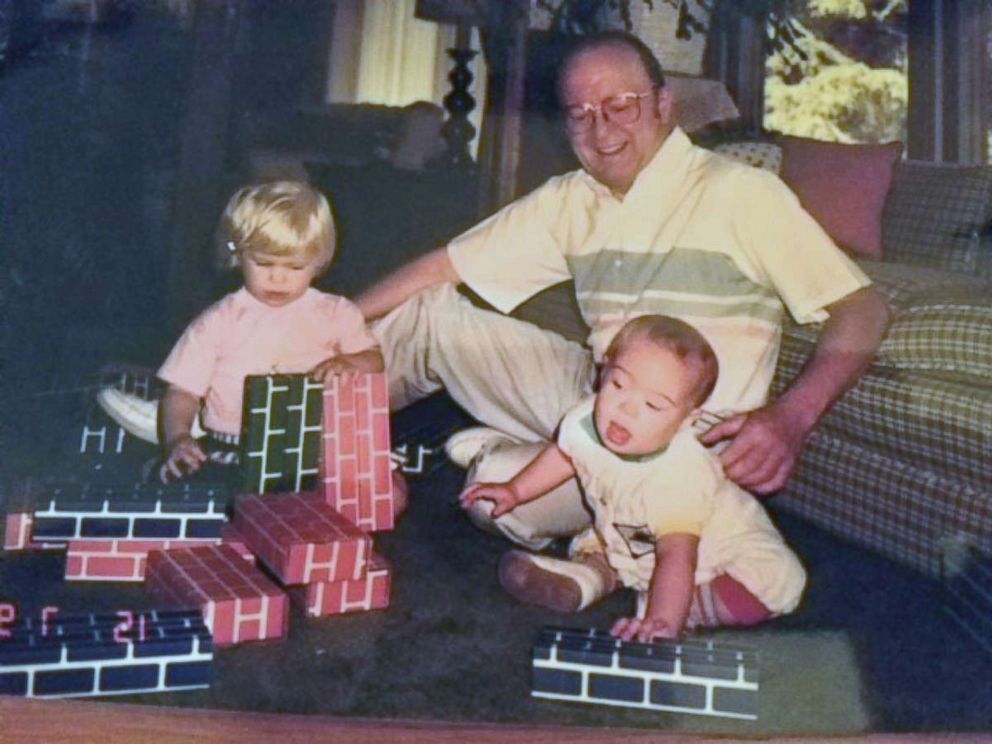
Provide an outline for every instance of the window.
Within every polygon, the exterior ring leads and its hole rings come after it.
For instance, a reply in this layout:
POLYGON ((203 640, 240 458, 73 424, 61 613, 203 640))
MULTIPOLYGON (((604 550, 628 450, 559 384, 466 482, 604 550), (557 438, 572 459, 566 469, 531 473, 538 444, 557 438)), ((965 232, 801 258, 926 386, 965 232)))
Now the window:
POLYGON ((865 143, 906 140, 907 80, 906 0, 797 0, 788 21, 772 21, 769 25, 774 51, 766 60, 764 127, 784 133, 838 142, 865 143))

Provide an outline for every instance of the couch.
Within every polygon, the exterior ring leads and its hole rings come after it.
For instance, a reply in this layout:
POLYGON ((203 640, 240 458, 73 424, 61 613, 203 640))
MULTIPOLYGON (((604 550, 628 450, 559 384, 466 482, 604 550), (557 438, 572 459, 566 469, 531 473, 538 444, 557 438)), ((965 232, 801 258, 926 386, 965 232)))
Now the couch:
MULTIPOLYGON (((948 166, 901 160, 895 164, 880 196, 880 258, 857 260, 889 300, 894 318, 875 360, 861 380, 836 404, 809 439, 795 475, 787 487, 767 501, 770 508, 798 515, 840 536, 934 577, 940 574, 943 555, 967 549, 992 555, 992 235, 992 167, 948 166)), ((516 315, 580 341, 586 333, 568 282, 541 293, 514 311, 516 315)), ((797 374, 814 347, 820 327, 787 324, 772 394, 782 391, 797 374)), ((726 143, 718 148, 728 154, 777 171, 781 160, 781 147, 765 141, 755 162, 755 149, 726 143)), ((842 192, 853 184, 837 183, 842 192)))

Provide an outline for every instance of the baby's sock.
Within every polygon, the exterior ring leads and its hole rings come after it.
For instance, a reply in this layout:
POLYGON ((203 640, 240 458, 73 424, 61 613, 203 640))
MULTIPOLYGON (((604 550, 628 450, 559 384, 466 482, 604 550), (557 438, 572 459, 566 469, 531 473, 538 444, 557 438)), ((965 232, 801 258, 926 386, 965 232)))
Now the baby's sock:
POLYGON ((749 626, 763 622, 771 617, 771 611, 741 583, 727 574, 721 574, 708 583, 695 588, 686 627, 749 626))

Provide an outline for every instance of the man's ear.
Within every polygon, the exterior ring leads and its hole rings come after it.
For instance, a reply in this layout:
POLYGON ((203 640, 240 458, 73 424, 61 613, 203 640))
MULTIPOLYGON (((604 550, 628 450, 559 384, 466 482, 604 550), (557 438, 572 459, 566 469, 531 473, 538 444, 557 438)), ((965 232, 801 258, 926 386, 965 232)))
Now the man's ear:
POLYGON ((666 84, 659 89, 657 93, 657 105, 656 110, 659 118, 663 124, 670 125, 674 125, 675 102, 671 86, 666 84))

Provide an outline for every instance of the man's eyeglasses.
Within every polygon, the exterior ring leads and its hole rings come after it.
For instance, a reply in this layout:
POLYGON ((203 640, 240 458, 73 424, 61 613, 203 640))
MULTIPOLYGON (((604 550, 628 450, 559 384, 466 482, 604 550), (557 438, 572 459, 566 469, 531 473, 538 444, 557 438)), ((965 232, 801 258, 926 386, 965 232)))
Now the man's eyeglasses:
POLYGON ((593 125, 598 111, 605 121, 621 125, 627 125, 635 123, 640 118, 641 112, 640 99, 650 96, 655 91, 649 91, 642 93, 628 92, 609 97, 602 100, 599 105, 588 103, 577 104, 564 107, 564 114, 565 124, 570 132, 583 132, 589 130, 593 125))

